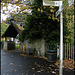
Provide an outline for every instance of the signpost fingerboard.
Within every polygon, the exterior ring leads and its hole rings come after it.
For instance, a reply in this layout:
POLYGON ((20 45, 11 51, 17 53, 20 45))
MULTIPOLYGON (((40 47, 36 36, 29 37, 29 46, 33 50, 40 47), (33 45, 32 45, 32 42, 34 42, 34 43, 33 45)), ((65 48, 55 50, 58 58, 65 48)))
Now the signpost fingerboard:
POLYGON ((60 6, 60 2, 63 0, 43 0, 43 5, 46 6, 60 6))

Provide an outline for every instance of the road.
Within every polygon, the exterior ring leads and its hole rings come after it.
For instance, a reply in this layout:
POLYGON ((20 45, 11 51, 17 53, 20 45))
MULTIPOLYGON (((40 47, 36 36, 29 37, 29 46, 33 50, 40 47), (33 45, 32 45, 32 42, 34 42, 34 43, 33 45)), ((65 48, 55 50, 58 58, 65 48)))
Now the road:
MULTIPOLYGON (((26 56, 19 55, 21 54, 18 52, 6 52, 3 50, 1 50, 1 75, 59 75, 59 71, 58 73, 59 70, 55 65, 50 63, 44 59, 36 57, 26 56)), ((64 71, 64 75, 73 75, 73 72, 68 71, 64 71)))

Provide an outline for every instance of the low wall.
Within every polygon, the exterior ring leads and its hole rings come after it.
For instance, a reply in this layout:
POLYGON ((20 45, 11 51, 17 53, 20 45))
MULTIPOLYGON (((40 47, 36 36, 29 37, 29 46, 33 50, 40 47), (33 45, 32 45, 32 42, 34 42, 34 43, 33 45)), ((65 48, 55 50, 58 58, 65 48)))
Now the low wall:
POLYGON ((37 40, 31 42, 28 40, 24 41, 25 45, 26 50, 27 49, 30 48, 35 49, 37 54, 39 55, 37 56, 41 56, 44 57, 45 55, 46 50, 45 49, 45 40, 41 39, 37 40))

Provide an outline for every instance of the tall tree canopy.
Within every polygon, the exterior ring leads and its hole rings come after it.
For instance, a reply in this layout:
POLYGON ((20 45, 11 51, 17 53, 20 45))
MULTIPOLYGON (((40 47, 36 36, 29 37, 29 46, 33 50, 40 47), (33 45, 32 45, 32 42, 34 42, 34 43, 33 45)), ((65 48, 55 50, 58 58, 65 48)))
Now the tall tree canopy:
POLYGON ((58 20, 59 21, 58 19, 54 17, 54 13, 55 13, 54 7, 50 6, 52 7, 44 7, 42 4, 42 0, 35 0, 34 3, 34 9, 32 11, 32 15, 28 15, 25 22, 26 27, 25 28, 20 36, 20 40, 23 41, 27 39, 31 39, 32 40, 37 39, 41 39, 42 38, 46 40, 46 42, 59 42, 60 38, 59 34, 60 36, 60 28, 58 20))

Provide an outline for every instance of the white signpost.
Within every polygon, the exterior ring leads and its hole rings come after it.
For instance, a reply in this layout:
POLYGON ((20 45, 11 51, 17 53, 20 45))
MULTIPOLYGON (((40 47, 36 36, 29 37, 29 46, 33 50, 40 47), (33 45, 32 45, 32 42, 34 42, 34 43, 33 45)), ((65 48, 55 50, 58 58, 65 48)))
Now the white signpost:
POLYGON ((62 5, 63 7, 62 1, 58 0, 43 0, 43 5, 46 6, 59 6, 59 9, 57 13, 56 14, 57 17, 60 13, 60 70, 59 75, 63 75, 63 66, 62 68, 63 64, 63 18, 62 5))
POLYGON ((58 10, 55 15, 56 17, 61 13, 63 9, 61 5, 60 5, 58 10))
POLYGON ((46 6, 60 6, 60 2, 62 1, 53 1, 47 0, 43 0, 43 5, 46 6))
MULTIPOLYGON (((56 14, 56 18, 64 8, 68 6, 67 5, 63 8, 59 7, 59 9, 56 13, 55 16, 56 14)), ((68 0, 69 7, 70 6, 73 4, 74 0, 68 0)))

